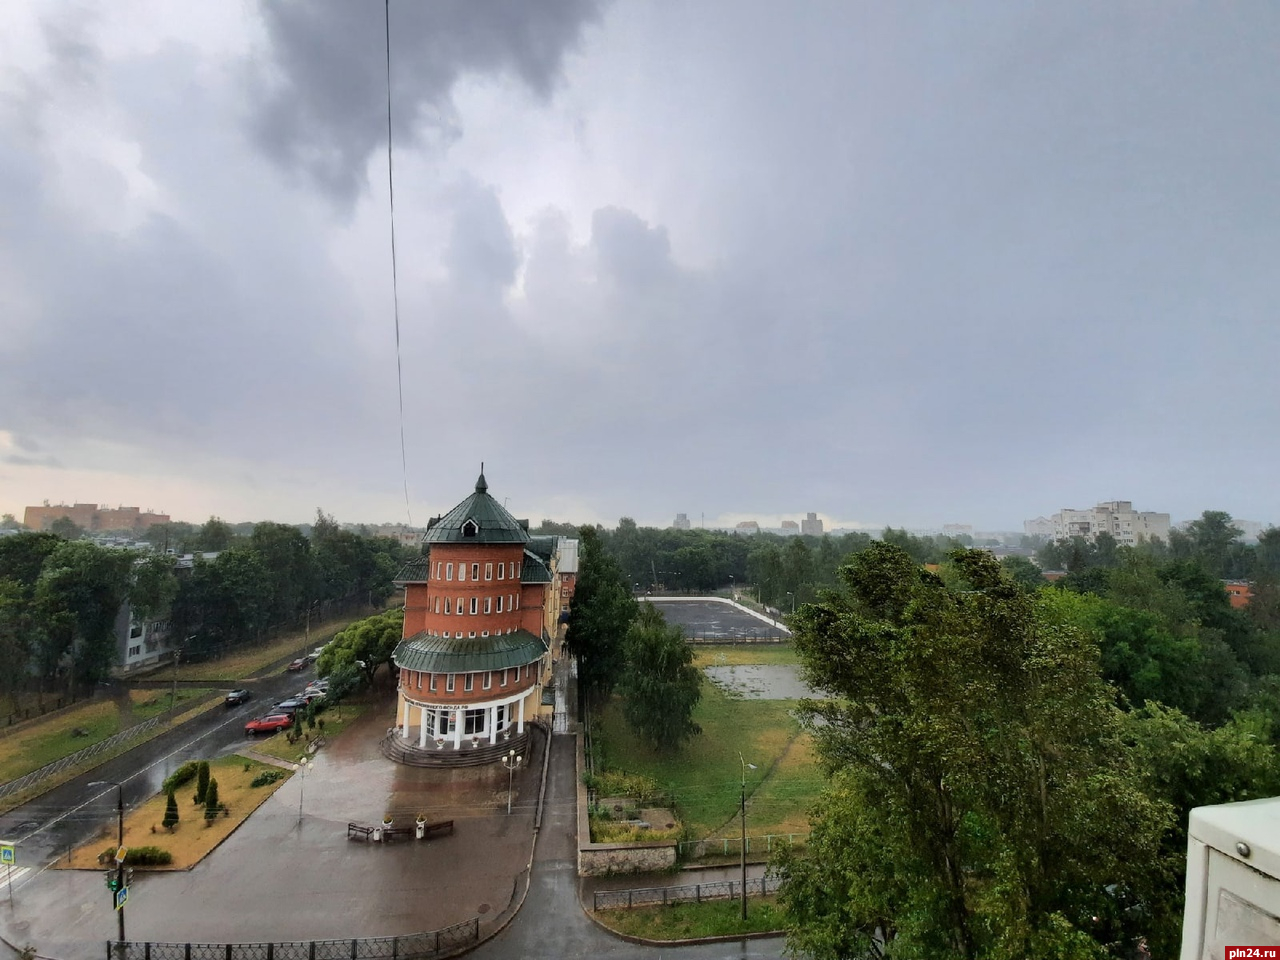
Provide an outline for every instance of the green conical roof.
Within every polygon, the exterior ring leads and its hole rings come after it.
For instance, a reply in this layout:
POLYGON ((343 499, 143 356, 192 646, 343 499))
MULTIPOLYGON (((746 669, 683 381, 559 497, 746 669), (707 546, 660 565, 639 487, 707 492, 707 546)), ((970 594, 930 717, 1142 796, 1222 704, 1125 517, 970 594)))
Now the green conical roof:
POLYGON ((527 521, 518 520, 487 492, 488 488, 482 469, 473 493, 443 516, 431 519, 423 539, 424 543, 475 543, 479 544, 512 543, 528 543, 527 521))

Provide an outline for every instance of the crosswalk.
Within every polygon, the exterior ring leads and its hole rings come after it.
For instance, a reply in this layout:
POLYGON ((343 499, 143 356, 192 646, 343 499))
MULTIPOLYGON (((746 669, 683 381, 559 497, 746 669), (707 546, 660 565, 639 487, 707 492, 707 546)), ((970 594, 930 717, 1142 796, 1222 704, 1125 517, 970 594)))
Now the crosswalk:
POLYGON ((6 865, 0 868, 0 893, 11 883, 15 883, 24 875, 29 872, 31 868, 27 867, 17 867, 6 865))

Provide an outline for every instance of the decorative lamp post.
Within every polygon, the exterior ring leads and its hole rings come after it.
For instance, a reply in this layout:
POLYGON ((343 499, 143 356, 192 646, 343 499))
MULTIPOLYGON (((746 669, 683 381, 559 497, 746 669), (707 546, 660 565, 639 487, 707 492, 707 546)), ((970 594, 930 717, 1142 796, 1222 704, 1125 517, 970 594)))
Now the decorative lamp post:
POLYGON ((523 758, 522 755, 518 755, 513 748, 501 761, 503 765, 509 771, 509 782, 507 814, 511 813, 512 800, 513 778, 514 771, 520 766, 523 758))
POLYGON ((299 808, 298 815, 298 824, 301 825, 303 814, 303 804, 306 775, 314 769, 314 759, 304 756, 298 760, 298 771, 301 777, 300 782, 299 808))
POLYGON ((746 862, 747 844, 745 824, 745 775, 748 768, 753 770, 757 769, 756 765, 747 763, 740 751, 740 760, 742 764, 741 797, 741 874, 742 882, 741 917, 744 922, 747 918, 747 879, 746 862))
MULTIPOLYGON (((125 883, 125 876, 123 836, 123 790, 122 783, 113 781, 96 781, 88 783, 90 787, 109 785, 115 786, 117 790, 118 841, 117 845, 115 885, 112 889, 114 906, 120 890, 124 889, 125 883)), ((118 941, 121 945, 121 951, 126 938, 125 929, 124 903, 119 903, 116 907, 118 922, 118 941)))

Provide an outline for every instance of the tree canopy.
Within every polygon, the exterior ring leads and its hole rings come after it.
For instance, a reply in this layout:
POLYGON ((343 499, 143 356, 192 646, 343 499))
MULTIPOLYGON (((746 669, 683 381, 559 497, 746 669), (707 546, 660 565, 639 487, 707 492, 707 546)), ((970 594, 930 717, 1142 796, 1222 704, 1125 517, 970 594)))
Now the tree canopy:
POLYGON ((624 699, 623 712, 626 720, 642 739, 658 752, 675 752, 688 738, 702 732, 691 716, 701 694, 701 673, 693 664, 693 653, 680 627, 667 624, 661 612, 651 604, 645 603, 627 631, 625 642, 626 664, 618 690, 624 699))

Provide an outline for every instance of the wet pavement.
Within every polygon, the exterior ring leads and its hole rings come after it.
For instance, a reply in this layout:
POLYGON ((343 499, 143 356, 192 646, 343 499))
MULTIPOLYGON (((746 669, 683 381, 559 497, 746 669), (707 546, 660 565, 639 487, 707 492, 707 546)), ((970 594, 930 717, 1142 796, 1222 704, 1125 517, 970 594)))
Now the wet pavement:
POLYGON ((770 700, 791 700, 816 696, 815 692, 800 679, 798 664, 738 664, 734 665, 711 665, 702 668, 706 676, 729 694, 747 699, 770 700))
POLYGON ((729 641, 787 637, 791 634, 781 622, 759 615, 744 607, 726 600, 694 599, 683 600, 654 598, 649 601, 662 612, 667 622, 682 627, 687 638, 729 641))

